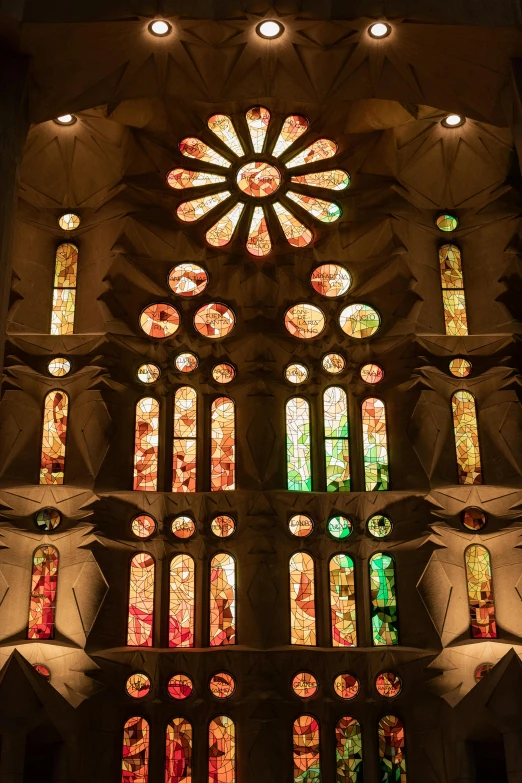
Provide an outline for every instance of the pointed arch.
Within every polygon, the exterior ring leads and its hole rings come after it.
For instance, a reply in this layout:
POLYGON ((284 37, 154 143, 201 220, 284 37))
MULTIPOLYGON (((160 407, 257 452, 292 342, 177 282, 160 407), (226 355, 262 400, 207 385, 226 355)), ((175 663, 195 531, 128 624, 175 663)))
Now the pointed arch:
POLYGON ((482 545, 470 545, 465 552, 465 560, 468 598, 470 613, 470 625, 472 637, 480 639, 497 638, 497 629, 490 555, 489 551, 482 545))
POLYGON ((195 389, 189 386, 182 386, 175 392, 174 403, 174 428, 172 492, 196 492, 197 467, 196 463, 197 457, 197 393, 195 389))
POLYGON ((165 774, 165 783, 192 783, 193 726, 187 719, 180 717, 176 717, 171 719, 167 726, 166 733, 166 751, 165 774))
POLYGON ((155 575, 155 562, 152 556, 145 552, 140 552, 133 557, 130 563, 127 646, 152 647, 153 641, 154 597, 155 575))
POLYGON ((336 783, 363 783, 362 731, 359 721, 350 716, 343 716, 338 721, 335 728, 336 756, 336 783))
POLYGON ((363 455, 366 491, 381 490, 389 490, 389 467, 386 416, 386 410, 384 402, 377 398, 368 398, 362 402, 363 455))
POLYGON ((221 553, 213 557, 210 566, 210 646, 234 645, 236 641, 236 586, 235 559, 229 553, 221 553))
POLYGON ((290 558, 289 570, 290 582, 290 612, 291 634, 291 644, 316 646, 316 619, 314 561, 312 556, 306 552, 298 552, 290 558))
POLYGON ((293 722, 293 756, 294 774, 293 779, 294 783, 319 783, 321 776, 320 749, 320 732, 318 720, 313 715, 301 715, 293 722))
POLYGON ((211 408, 211 464, 210 468, 211 478, 211 491, 235 490, 235 484, 236 440, 235 435, 235 403, 230 397, 219 397, 213 401, 211 408))
POLYGON ((121 783, 148 783, 149 777, 149 755, 150 733, 149 725, 146 719, 140 716, 133 716, 126 721, 123 732, 121 779, 121 783))
POLYGON ((286 439, 287 461, 287 489, 293 491, 312 491, 311 447, 310 408, 308 401, 301 397, 291 397, 286 404, 286 439))
POLYGON ((455 444, 458 472, 458 481, 460 485, 482 484, 483 480, 479 442, 477 414, 475 398, 469 391, 459 390, 452 395, 452 408, 455 444))
POLYGON ((40 468, 40 478, 39 483, 45 485, 63 485, 64 479, 69 400, 67 394, 60 390, 53 390, 45 396, 42 435, 42 444, 40 468))
POLYGON ((52 309, 50 331, 50 335, 69 335, 74 333, 74 325, 76 298, 78 254, 78 249, 73 243, 63 243, 56 250, 52 309))
POLYGON ((393 557, 386 553, 376 553, 371 557, 369 563, 370 574, 372 635, 374 646, 395 645, 399 644, 395 568, 395 562, 393 557))
POLYGON ((32 562, 31 590, 27 639, 49 640, 54 638, 56 601, 59 558, 57 550, 51 546, 41 546, 34 552, 32 562))
POLYGON ((139 400, 136 406, 134 464, 134 475, 133 490, 156 491, 158 487, 159 422, 159 415, 160 409, 158 401, 150 396, 139 400))
POLYGON ((391 715, 386 715, 379 720, 378 729, 379 752, 380 772, 380 781, 383 783, 407 783, 406 772, 405 743, 405 734, 404 727, 401 721, 398 717, 391 715))
POLYGON ((188 554, 184 553, 172 557, 170 565, 170 590, 169 613, 169 647, 194 647, 195 579, 195 570, 194 559, 188 554))
POLYGON ((460 249, 454 244, 445 244, 439 248, 439 259, 441 278, 445 326, 446 335, 463 336, 468 334, 468 326, 461 254, 460 249))
POLYGON ((330 601, 332 646, 357 646, 355 581, 354 562, 348 554, 336 554, 330 560, 329 570, 330 584, 330 601))
POLYGON ((208 779, 209 783, 236 783, 236 734, 234 721, 230 717, 222 715, 215 718, 209 723, 209 732, 208 779))
POLYGON ((323 396, 324 428, 324 435, 326 470, 326 491, 351 491, 349 444, 348 404, 346 392, 340 387, 332 386, 325 390, 323 396))

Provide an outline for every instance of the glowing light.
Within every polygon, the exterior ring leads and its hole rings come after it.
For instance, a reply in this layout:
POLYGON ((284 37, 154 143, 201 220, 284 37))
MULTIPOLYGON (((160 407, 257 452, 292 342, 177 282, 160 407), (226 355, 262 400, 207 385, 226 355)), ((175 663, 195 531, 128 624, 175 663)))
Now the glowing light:
POLYGON ((450 114, 443 119, 441 123, 444 127, 450 128, 454 128, 462 126, 465 122, 465 118, 457 114, 450 114))
POLYGON ((309 375, 308 369, 305 365, 298 363, 294 363, 287 366, 285 370, 285 376, 288 381, 293 384, 297 385, 304 382, 308 379, 309 375))
POLYGON ((167 35, 172 31, 172 27, 169 23, 164 20, 154 20, 149 26, 149 31, 154 35, 159 37, 163 37, 167 35))
POLYGON ((256 31, 259 36, 266 39, 273 39, 281 36, 284 32, 284 28, 282 24, 276 21, 272 20, 267 20, 262 22, 256 27, 256 31))
POLYGON ((193 684, 190 678, 183 674, 178 674, 171 677, 167 686, 167 690, 170 697, 176 700, 183 700, 187 698, 192 694, 193 688, 193 684))
POLYGON ((71 125, 75 123, 77 119, 74 115, 70 114, 65 114, 53 119, 56 124, 67 126, 65 125, 71 125))
POLYGON ((256 106, 247 111, 246 115, 246 119, 253 147, 255 153, 260 153, 263 149, 270 120, 270 112, 264 107, 260 106, 256 106))
POLYGON ((369 28, 368 32, 370 36, 377 39, 381 39, 386 37, 390 35, 391 31, 391 27, 389 24, 382 22, 372 24, 369 28))

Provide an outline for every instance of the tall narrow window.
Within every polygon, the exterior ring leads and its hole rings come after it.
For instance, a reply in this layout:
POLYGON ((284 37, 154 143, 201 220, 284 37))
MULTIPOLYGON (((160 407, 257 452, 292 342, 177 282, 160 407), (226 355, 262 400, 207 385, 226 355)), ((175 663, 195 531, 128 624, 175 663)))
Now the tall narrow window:
POLYGON ((376 553, 370 559, 370 577, 371 599, 372 606, 371 613, 373 645, 377 646, 398 644, 398 624, 394 558, 384 553, 376 553))
POLYGON ((148 783, 149 748, 150 736, 149 725, 145 718, 139 716, 135 716, 128 719, 124 725, 122 755, 122 764, 121 783, 148 783))
POLYGON ((210 646, 234 645, 236 638, 236 607, 235 584, 235 561, 231 555, 224 553, 219 553, 212 559, 210 567, 210 646))
POLYGON ((172 491, 177 492, 196 492, 196 463, 197 441, 197 393, 192 387, 186 386, 178 389, 175 394, 174 405, 174 433, 173 456, 173 476, 172 491))
POLYGON ((209 724, 209 747, 208 766, 209 772, 208 779, 209 783, 236 783, 236 749, 235 726, 231 718, 224 716, 218 716, 209 724))
POLYGON ((353 646, 357 645, 356 622, 356 613, 354 565, 353 560, 346 554, 333 555, 330 561, 330 594, 331 616, 332 642, 333 646, 353 646))
POLYGON ((459 336, 468 335, 468 328, 461 256, 459 248, 451 244, 446 244, 439 248, 439 258, 441 277, 445 325, 446 335, 459 336))
POLYGON ((165 776, 165 783, 192 783, 192 761, 193 731, 191 723, 187 719, 179 717, 180 718, 174 718, 168 723, 166 733, 166 753, 165 776))
POLYGON ((181 554, 173 557, 170 566, 170 594, 169 617, 169 647, 194 647, 194 603, 195 599, 194 584, 194 560, 189 554, 181 554))
POLYGON ((343 716, 337 723, 335 729, 336 751, 336 783, 363 783, 362 733, 360 724, 355 718, 348 716, 343 716))
POLYGON ((69 335, 74 333, 74 324, 77 278, 78 248, 70 243, 64 243, 57 248, 56 254, 51 325, 50 334, 55 335, 69 335))
POLYGON ((140 552, 132 558, 130 566, 130 576, 127 645, 132 646, 151 647, 153 640, 154 581, 155 571, 154 559, 148 553, 140 552))
POLYGON ((465 558, 468 598, 470 611, 471 631, 472 637, 481 639, 492 638, 497 638, 497 631, 492 578, 490 553, 486 548, 480 545, 471 545, 466 549, 465 558))
POLYGON ((227 397, 219 397, 213 401, 211 411, 211 491, 235 490, 235 452, 236 448, 235 437, 235 405, 233 400, 227 397))
POLYGON ((64 481, 64 474, 68 417, 68 395, 62 391, 52 391, 45 397, 44 410, 40 475, 40 484, 51 485, 62 485, 64 481))
POLYGON ((291 633, 291 644, 315 646, 316 642, 316 622, 315 599, 314 566, 313 558, 307 552, 298 552, 290 558, 290 611, 291 633))
POLYGON ((350 477, 349 442, 349 433, 347 395, 344 390, 339 387, 330 387, 325 390, 323 399, 324 411, 324 425, 326 472, 326 491, 350 491, 351 486, 350 477))
POLYGON ((294 783, 319 783, 321 777, 320 760, 320 737, 318 720, 310 715, 301 715, 293 722, 293 747, 294 783))
POLYGON ((389 486, 389 475, 388 452, 386 420, 386 412, 384 403, 378 398, 367 398, 362 405, 363 446, 365 481, 365 491, 380 490, 387 490, 389 486))
POLYGON ((58 551, 52 546, 42 546, 35 551, 33 558, 28 629, 27 639, 49 640, 54 638, 56 600, 58 569, 58 551))
POLYGON ((459 485, 479 484, 483 483, 478 431, 478 426, 475 399, 473 395, 467 391, 459 390, 452 395, 452 407, 459 485))
POLYGON ((135 442, 134 455, 134 481, 133 490, 157 491, 158 475, 159 427, 159 402, 153 398, 148 397, 140 399, 136 406, 135 442))
POLYGON ((287 489, 294 491, 312 491, 311 459, 310 416, 310 408, 307 400, 299 396, 289 399, 286 405, 286 434, 287 456, 287 489))
POLYGON ((380 774, 379 781, 382 783, 406 783, 405 734, 403 725, 398 717, 391 715, 385 715, 379 722, 378 727, 380 774))

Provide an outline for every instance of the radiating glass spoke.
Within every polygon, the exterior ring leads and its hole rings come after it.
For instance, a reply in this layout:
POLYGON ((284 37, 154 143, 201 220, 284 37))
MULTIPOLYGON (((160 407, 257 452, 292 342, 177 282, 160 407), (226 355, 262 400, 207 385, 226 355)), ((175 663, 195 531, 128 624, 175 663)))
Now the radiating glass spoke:
POLYGON ((245 153, 240 140, 238 137, 230 117, 222 114, 216 114, 209 118, 208 123, 209 128, 236 156, 243 156, 245 153))
POLYGON ((216 247, 221 247, 227 245, 231 240, 244 208, 244 203, 239 202, 212 226, 206 233, 206 239, 209 244, 216 247))
POLYGON ((336 154, 338 147, 334 141, 327 139, 319 139, 286 163, 287 168, 292 168, 313 163, 317 161, 324 160, 332 157, 336 154))
POLYGON ((285 120, 278 138, 275 145, 272 153, 274 157, 278 157, 309 129, 309 122, 306 117, 299 115, 290 115, 285 120))
POLYGON ((199 139, 192 137, 187 137, 180 142, 179 147, 181 154, 187 157, 214 164, 215 165, 229 168, 231 163, 212 148, 199 139))
POLYGON ((272 245, 265 214, 262 207, 258 206, 254 208, 246 246, 249 253, 255 256, 260 257, 268 255, 271 251, 272 245))
POLYGON ((312 242, 313 236, 312 232, 298 220, 279 202, 274 202, 273 208, 279 221, 288 242, 295 247, 306 247, 312 242))
POLYGON ((288 190, 287 196, 319 221, 329 223, 334 222, 339 219, 341 212, 340 206, 334 202, 325 201, 325 200, 306 195, 302 195, 288 190))
POLYGON ((177 215, 179 219, 185 222, 193 222, 198 220, 213 209, 220 203, 227 199, 231 195, 229 191, 223 191, 223 192, 181 203, 177 209, 177 215))
POLYGON ((264 107, 260 106, 256 106, 247 111, 246 115, 246 119, 253 146, 254 152, 258 153, 262 152, 264 145, 270 119, 270 112, 264 107))
POLYGON ((192 187, 198 187, 225 182, 226 178, 222 176, 205 172, 199 172, 178 168, 169 172, 167 179, 167 184, 174 189, 184 189, 192 187))
POLYGON ((336 169, 330 171, 311 173, 292 177, 291 180, 293 183, 334 190, 338 191, 346 189, 350 184, 350 177, 347 171, 336 169))

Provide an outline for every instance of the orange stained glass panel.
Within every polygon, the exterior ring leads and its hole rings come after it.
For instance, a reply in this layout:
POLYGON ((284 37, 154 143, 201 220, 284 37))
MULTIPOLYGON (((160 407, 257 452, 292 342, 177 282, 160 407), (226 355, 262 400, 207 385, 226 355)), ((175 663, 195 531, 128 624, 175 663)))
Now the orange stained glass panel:
POLYGON ((176 391, 174 401, 174 427, 172 492, 196 492, 197 468, 196 464, 197 454, 197 393, 192 387, 184 386, 176 391))
POLYGON ((480 545, 472 545, 466 549, 465 556, 466 573, 472 637, 479 639, 497 638, 497 629, 494 599, 490 553, 486 548, 480 545))
POLYGON ((290 115, 285 119, 278 138, 272 152, 274 157, 278 157, 284 152, 299 138, 309 129, 309 122, 307 118, 301 115, 290 115))
POLYGON ((320 759, 320 738, 318 721, 312 715, 301 715, 293 723, 293 758, 294 772, 293 779, 294 783, 320 783, 321 778, 320 759))
POLYGON ((245 205, 241 201, 233 207, 210 228, 206 233, 206 240, 211 246, 218 247, 223 247, 230 243, 232 239, 245 205))
POLYGON ((304 225, 281 204, 277 201, 272 205, 287 241, 294 247, 300 248, 308 246, 312 242, 313 238, 312 231, 304 225))
POLYGON ((196 296, 203 292, 207 286, 208 282, 208 275, 205 269, 195 263, 189 262, 179 264, 172 269, 169 275, 168 283, 170 288, 175 294, 186 297, 191 297, 196 296))
POLYGON ((455 444, 458 470, 458 483, 466 485, 483 483, 476 406, 474 397, 470 392, 461 390, 452 395, 452 406, 455 444))
POLYGON ((262 207, 256 206, 253 211, 246 246, 248 252, 252 255, 258 257, 262 257, 268 255, 272 249, 272 244, 264 211, 262 207))
POLYGON ((461 254, 458 247, 449 243, 439 248, 439 257, 444 313, 446 335, 463 336, 468 334, 468 327, 461 254))
POLYGON ((219 646, 232 645, 236 644, 236 586, 235 563, 234 558, 230 555, 223 552, 213 557, 210 566, 210 646, 214 647, 219 646))
POLYGON ((134 455, 134 477, 133 490, 157 491, 158 469, 159 435, 159 402, 153 398, 147 397, 139 400, 136 406, 135 442, 134 455))
POLYGON ((245 155, 244 150, 230 117, 223 114, 215 114, 208 119, 208 128, 236 155, 241 156, 245 155))
POLYGON ((192 158, 215 165, 228 168, 231 165, 229 161, 212 148, 199 139, 192 137, 187 137, 180 142, 179 147, 181 154, 187 157, 192 158))
POLYGON ((337 221, 341 215, 341 208, 337 203, 328 201, 308 195, 304 195, 289 191, 285 195, 300 207, 306 211, 319 221, 329 223, 337 221))
POLYGON ((57 248, 56 255, 54 283, 54 288, 76 288, 77 282, 78 249, 74 244, 66 243, 61 245, 57 248))
POLYGON ((344 646, 357 646, 355 584, 354 564, 352 558, 345 554, 333 555, 330 561, 330 598, 332 643, 334 647, 344 646))
POLYGON ((232 399, 225 397, 220 397, 213 401, 211 409, 211 491, 235 490, 235 461, 236 457, 235 426, 235 405, 232 399))
POLYGON ((307 165, 314 162, 331 158, 336 154, 338 147, 334 141, 322 138, 315 141, 303 151, 299 153, 286 164, 287 168, 294 168, 298 166, 307 165))
POLYGON ((291 644, 316 646, 316 621, 315 598, 314 562, 311 555, 305 552, 299 552, 290 557, 290 610, 291 632, 291 644))
POLYGON ((299 339, 311 339, 322 333, 325 327, 325 315, 319 308, 314 305, 307 303, 299 303, 289 308, 285 315, 285 327, 291 335, 299 339))
POLYGON ((384 781, 390 780, 394 783, 407 783, 406 772, 405 745, 405 734, 404 727, 400 719, 392 715, 386 715, 379 721, 378 728, 380 767, 380 779, 384 781))
POLYGON ((231 718, 224 716, 218 716, 212 720, 209 726, 208 783, 236 783, 236 748, 235 725, 231 718))
POLYGON ((175 717, 168 723, 166 731, 166 751, 165 774, 165 783, 192 783, 192 765, 193 731, 191 723, 187 719, 180 717, 175 717))
POLYGON ((47 640, 54 638, 58 568, 58 551, 52 546, 42 546, 35 551, 33 557, 29 617, 27 639, 47 640))
POLYGON ((262 152, 264 145, 271 116, 269 110, 261 106, 255 106, 246 112, 246 120, 253 146, 254 152, 258 153, 262 152))
POLYGON ((195 571, 194 560, 190 555, 183 553, 173 557, 170 566, 170 594, 169 617, 169 647, 194 647, 194 617, 195 595, 195 571))
POLYGON ((124 725, 123 738, 121 783, 148 783, 149 777, 148 772, 149 754, 150 731, 148 722, 142 716, 135 716, 128 719, 124 725))
POLYGON ((220 175, 204 172, 187 170, 182 168, 176 168, 168 173, 167 178, 167 184, 174 189, 185 189, 193 187, 199 187, 221 183, 226 181, 226 178, 220 175))
POLYGON ((203 336, 213 339, 218 339, 226 336, 231 332, 235 325, 235 317, 233 311, 226 305, 218 302, 214 302, 203 306, 198 309, 194 317, 194 325, 197 331, 203 336))
POLYGON ((155 577, 155 562, 151 555, 142 551, 133 557, 130 564, 129 596, 127 646, 151 647, 153 642, 154 581, 155 577))
POLYGON ((156 303, 150 305, 143 310, 140 316, 140 327, 148 336, 157 339, 164 339, 170 337, 175 334, 179 327, 180 323, 180 317, 179 313, 172 305, 165 303, 156 303))
POLYGON ((257 198, 262 198, 275 194, 281 183, 281 175, 277 168, 271 164, 265 161, 251 161, 242 166, 238 171, 236 179, 239 189, 244 193, 249 196, 257 198))
POLYGON ((229 191, 224 191, 213 195, 209 195, 182 203, 178 207, 176 213, 179 219, 185 222, 195 222, 203 217, 232 195, 229 191))
POLYGON ((312 287, 323 296, 331 298, 342 296, 348 292, 351 286, 352 280, 351 275, 345 267, 332 263, 320 265, 314 269, 310 278, 312 287))
POLYGON ((328 171, 303 174, 303 175, 291 177, 291 182, 293 183, 339 191, 347 188, 350 184, 350 178, 349 173, 343 170, 336 169, 328 171))
POLYGON ((73 334, 76 296, 78 256, 78 249, 73 243, 64 243, 57 248, 56 253, 52 312, 50 334, 55 335, 68 335, 73 334))
POLYGON ((39 483, 45 485, 62 485, 64 481, 64 475, 68 418, 68 395, 62 391, 52 391, 45 397, 43 423, 42 446, 39 483))

